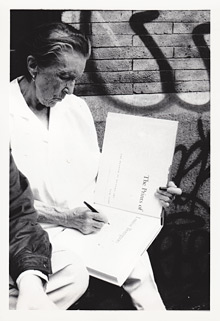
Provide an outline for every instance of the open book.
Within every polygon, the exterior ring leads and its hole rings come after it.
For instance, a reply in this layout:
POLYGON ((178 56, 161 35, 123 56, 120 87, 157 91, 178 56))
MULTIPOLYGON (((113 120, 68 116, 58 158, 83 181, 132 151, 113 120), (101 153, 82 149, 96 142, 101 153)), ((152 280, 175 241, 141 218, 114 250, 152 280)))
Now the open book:
POLYGON ((79 254, 84 260, 90 275, 120 286, 124 283, 142 254, 149 246, 155 238, 163 226, 161 219, 162 207, 154 194, 159 186, 166 186, 174 152, 178 122, 174 121, 158 119, 114 113, 108 113, 99 172, 96 186, 94 207, 107 215, 110 225, 106 223, 102 230, 94 234, 84 235, 76 231, 76 241, 79 245, 79 254))

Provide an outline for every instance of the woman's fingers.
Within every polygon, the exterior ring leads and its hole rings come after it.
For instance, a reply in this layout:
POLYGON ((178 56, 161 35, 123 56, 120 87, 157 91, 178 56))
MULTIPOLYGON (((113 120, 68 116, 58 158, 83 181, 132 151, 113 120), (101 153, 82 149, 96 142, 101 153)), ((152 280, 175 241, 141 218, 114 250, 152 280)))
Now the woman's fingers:
POLYGON ((169 194, 177 195, 181 195, 182 194, 182 190, 180 188, 176 187, 168 187, 167 190, 167 192, 171 193, 169 194))

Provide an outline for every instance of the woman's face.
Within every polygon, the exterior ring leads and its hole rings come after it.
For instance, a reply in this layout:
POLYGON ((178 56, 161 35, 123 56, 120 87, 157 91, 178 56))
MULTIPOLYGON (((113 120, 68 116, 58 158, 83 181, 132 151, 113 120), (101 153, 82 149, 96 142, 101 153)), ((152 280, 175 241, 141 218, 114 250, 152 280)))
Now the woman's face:
POLYGON ((36 97, 37 101, 43 105, 47 107, 53 107, 58 102, 62 100, 68 94, 72 94, 74 87, 76 78, 79 78, 83 73, 85 67, 86 61, 85 57, 79 53, 75 52, 71 52, 65 51, 59 57, 57 62, 51 66, 42 68, 38 67, 38 71, 35 79, 36 97))

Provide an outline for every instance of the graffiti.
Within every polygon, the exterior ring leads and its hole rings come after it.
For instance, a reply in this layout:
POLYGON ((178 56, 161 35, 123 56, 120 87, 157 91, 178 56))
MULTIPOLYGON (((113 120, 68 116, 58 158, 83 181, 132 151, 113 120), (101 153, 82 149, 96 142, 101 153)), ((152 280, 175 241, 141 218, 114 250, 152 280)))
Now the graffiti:
POLYGON ((144 12, 134 14, 130 19, 130 25, 133 30, 137 34, 156 60, 159 67, 161 79, 162 88, 164 93, 175 93, 176 91, 173 71, 169 63, 166 59, 162 51, 147 30, 143 24, 148 23, 156 19, 159 15, 159 11, 146 11, 144 12), (165 70, 168 72, 165 75, 163 72, 161 72, 165 70))
POLYGON ((194 170, 196 166, 200 164, 200 168, 197 172, 197 177, 195 181, 194 187, 186 193, 184 193, 179 200, 179 204, 183 205, 191 201, 191 208, 190 213, 195 213, 196 204, 202 206, 208 211, 209 209, 206 204, 202 199, 198 197, 198 192, 200 188, 203 184, 210 176, 210 168, 211 167, 207 166, 209 156, 210 144, 210 132, 206 136, 203 129, 203 125, 201 119, 198 119, 198 131, 200 139, 191 146, 188 150, 184 145, 180 145, 176 147, 175 154, 181 153, 182 156, 179 165, 177 172, 174 177, 174 181, 179 185, 181 184, 182 180, 194 170))
POLYGON ((200 54, 200 55, 204 62, 204 64, 206 67, 209 76, 210 78, 210 51, 204 39, 204 35, 206 34, 210 34, 210 24, 208 23, 204 23, 194 28, 193 33, 193 38, 194 42, 196 45, 200 54), (206 59, 207 58, 209 59, 206 59))
MULTIPOLYGON (((203 104, 197 105, 184 101, 176 92, 174 76, 173 70, 160 48, 147 30, 145 24, 153 21, 158 18, 160 13, 156 10, 152 11, 146 11, 135 13, 131 16, 129 23, 135 34, 139 36, 147 49, 149 50, 156 61, 159 67, 161 82, 164 95, 163 99, 155 104, 149 105, 145 107, 133 103, 131 104, 108 94, 108 90, 102 79, 101 73, 90 73, 94 84, 99 84, 98 88, 99 88, 100 95, 106 95, 103 99, 106 103, 113 104, 120 110, 127 111, 131 113, 140 114, 144 112, 148 112, 165 110, 175 104, 187 110, 195 111, 195 106, 197 112, 209 111, 210 105, 209 101, 203 104)), ((203 60, 209 76, 210 74, 210 51, 204 39, 204 35, 210 33, 210 23, 205 23, 194 28, 192 37, 201 57, 203 60)), ((84 32, 89 33, 89 24, 91 20, 92 11, 81 11, 80 20, 83 21, 82 28, 84 32)), ((92 58, 91 63, 92 67, 95 71, 95 66, 96 62, 92 58)))
POLYGON ((201 119, 198 119, 198 129, 199 139, 187 149, 183 144, 176 146, 175 155, 181 154, 179 165, 177 170, 172 179, 179 185, 191 177, 192 182, 195 175, 193 171, 197 170, 194 184, 190 191, 189 189, 176 199, 173 205, 174 209, 167 213, 164 228, 155 241, 149 251, 154 265, 155 273, 158 279, 159 284, 163 283, 170 286, 175 285, 181 286, 186 289, 200 280, 203 284, 205 281, 208 288, 209 272, 210 235, 207 222, 209 219, 209 196, 207 196, 207 202, 198 195, 210 176, 209 158, 210 142, 209 132, 205 134, 201 119))

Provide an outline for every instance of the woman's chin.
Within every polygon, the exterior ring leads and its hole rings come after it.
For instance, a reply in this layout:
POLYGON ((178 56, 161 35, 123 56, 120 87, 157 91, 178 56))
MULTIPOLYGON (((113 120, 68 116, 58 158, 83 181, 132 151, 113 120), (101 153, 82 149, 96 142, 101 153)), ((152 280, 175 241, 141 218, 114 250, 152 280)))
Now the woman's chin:
POLYGON ((57 100, 53 101, 52 101, 47 104, 46 107, 50 108, 55 106, 59 101, 57 100))
POLYGON ((48 107, 53 107, 58 103, 62 101, 62 99, 54 99, 50 102, 49 102, 48 106, 49 105, 48 107))

